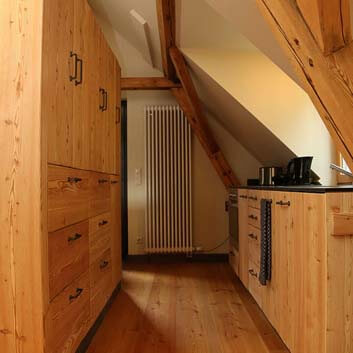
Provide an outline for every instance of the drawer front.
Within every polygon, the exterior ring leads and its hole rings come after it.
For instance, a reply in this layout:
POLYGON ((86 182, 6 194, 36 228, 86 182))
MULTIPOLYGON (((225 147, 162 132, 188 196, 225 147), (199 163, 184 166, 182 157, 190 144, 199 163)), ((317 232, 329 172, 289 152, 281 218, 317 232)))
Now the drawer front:
POLYGON ((68 285, 77 278, 89 268, 89 226, 88 220, 65 228, 49 234, 48 245, 49 277, 49 287, 50 299, 52 299, 68 285))
POLYGON ((110 213, 107 213, 97 217, 91 218, 89 222, 90 226, 89 239, 90 265, 97 261, 100 256, 109 249, 111 248, 111 217, 110 213))
POLYGON ((260 229, 261 219, 260 214, 260 210, 258 209, 252 208, 254 207, 249 207, 248 210, 248 223, 253 226, 259 229, 260 229))
POLYGON ((111 253, 111 249, 107 249, 101 256, 99 256, 95 262, 91 264, 90 269, 90 284, 92 296, 93 297, 99 289, 106 279, 109 278, 111 284, 112 280, 112 274, 111 253))
POLYGON ((260 203, 261 195, 261 191, 257 190, 248 190, 248 202, 249 206, 250 206, 254 208, 260 209, 260 203))
POLYGON ((229 258, 229 262, 232 268, 236 275, 239 275, 239 254, 232 245, 230 245, 229 258))
POLYGON ((88 324, 90 317, 90 296, 89 273, 87 272, 76 280, 62 292, 50 303, 45 322, 47 352, 54 353, 73 353, 86 333, 88 324))
POLYGON ((249 252, 249 256, 254 263, 259 267, 260 267, 260 254, 261 234, 260 230, 250 225, 248 227, 249 252))
POLYGON ((95 217, 90 218, 89 223, 89 230, 90 234, 100 231, 107 230, 111 228, 111 215, 110 211, 95 217))
POLYGON ((106 174, 98 173, 91 173, 90 177, 91 193, 91 197, 89 205, 89 216, 92 217, 110 211, 110 176, 106 174))
POLYGON ((260 283, 259 282, 259 266, 257 266, 250 258, 249 260, 249 291, 252 295, 260 307, 262 307, 262 293, 263 289, 260 283))
POLYGON ((48 231, 51 232, 82 221, 88 218, 89 208, 90 187, 89 178, 89 172, 74 169, 55 166, 48 166, 48 231))

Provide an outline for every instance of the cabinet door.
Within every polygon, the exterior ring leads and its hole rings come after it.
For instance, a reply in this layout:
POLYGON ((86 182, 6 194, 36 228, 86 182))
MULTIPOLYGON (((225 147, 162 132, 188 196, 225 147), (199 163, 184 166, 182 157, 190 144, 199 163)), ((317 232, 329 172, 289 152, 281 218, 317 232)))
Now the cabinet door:
POLYGON ((301 258, 303 255, 300 246, 303 235, 303 195, 298 193, 273 192, 272 237, 272 277, 270 285, 270 298, 268 298, 266 312, 267 310, 271 322, 277 330, 288 348, 292 349, 294 338, 294 331, 300 327, 300 321, 298 317, 300 310, 301 300, 302 266, 301 258))
POLYGON ((239 277, 242 282, 246 288, 248 288, 249 278, 249 258, 248 235, 248 194, 247 190, 238 190, 238 204, 239 226, 239 277))
POLYGON ((42 112, 47 125, 48 143, 48 162, 66 166, 72 166, 73 160, 73 98, 74 82, 69 79, 74 73, 74 58, 70 54, 73 48, 74 6, 73 1, 45 1, 44 5, 43 40, 43 88, 44 96, 42 100, 42 112))
POLYGON ((111 237, 112 265, 113 287, 115 288, 121 279, 122 273, 122 264, 121 241, 121 185, 119 176, 112 175, 110 178, 111 188, 111 203, 112 225, 111 237))
POLYGON ((116 119, 116 143, 114 147, 115 153, 114 159, 115 163, 115 170, 117 174, 120 174, 121 170, 121 80, 121 69, 119 64, 117 60, 115 62, 115 68, 117 80, 116 84, 117 89, 116 98, 117 96, 116 119))
POLYGON ((90 154, 91 126, 97 112, 98 103, 97 84, 98 77, 97 73, 98 63, 97 52, 98 30, 93 12, 90 6, 86 0, 74 0, 75 8, 74 50, 79 58, 78 69, 79 82, 74 89, 74 108, 73 127, 74 125, 73 136, 74 146, 73 153, 74 167, 85 169, 90 169, 90 154))

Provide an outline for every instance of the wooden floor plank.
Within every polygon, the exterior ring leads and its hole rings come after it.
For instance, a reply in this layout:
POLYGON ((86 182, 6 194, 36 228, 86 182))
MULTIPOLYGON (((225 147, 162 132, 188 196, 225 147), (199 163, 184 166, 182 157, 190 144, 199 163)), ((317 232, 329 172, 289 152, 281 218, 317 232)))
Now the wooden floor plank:
POLYGON ((184 263, 168 264, 130 264, 126 266, 123 278, 123 287, 86 353, 284 353, 288 351, 249 294, 235 277, 226 263, 184 263))

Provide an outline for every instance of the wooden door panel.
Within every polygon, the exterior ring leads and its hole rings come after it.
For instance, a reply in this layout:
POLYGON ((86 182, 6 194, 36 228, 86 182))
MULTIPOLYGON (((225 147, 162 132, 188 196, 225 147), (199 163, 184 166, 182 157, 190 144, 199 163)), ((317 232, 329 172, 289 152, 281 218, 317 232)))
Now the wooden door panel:
POLYGON ((249 250, 248 245, 248 194, 247 190, 239 190, 238 199, 239 226, 239 277, 242 282, 246 288, 248 288, 249 278, 249 262, 248 258, 249 254, 248 255, 249 250))
POLYGON ((43 74, 42 78, 43 90, 45 99, 42 100, 42 114, 47 121, 48 145, 48 162, 66 166, 73 166, 73 100, 74 82, 69 79, 74 73, 74 57, 69 54, 73 51, 74 13, 74 3, 71 1, 45 1, 44 11, 43 34, 43 74))

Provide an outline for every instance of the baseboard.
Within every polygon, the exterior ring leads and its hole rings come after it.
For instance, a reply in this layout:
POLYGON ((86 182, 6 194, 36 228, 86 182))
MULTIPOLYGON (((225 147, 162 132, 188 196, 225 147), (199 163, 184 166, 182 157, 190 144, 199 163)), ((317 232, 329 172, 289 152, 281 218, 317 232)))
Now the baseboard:
POLYGON ((85 337, 81 342, 77 350, 76 349, 76 353, 85 353, 87 350, 93 338, 101 325, 111 306, 121 289, 121 281, 120 281, 117 286, 114 290, 111 296, 103 309, 93 325, 90 329, 85 337))
POLYGON ((168 254, 163 255, 161 254, 155 255, 157 254, 151 255, 128 255, 126 262, 129 263, 169 263, 192 262, 228 262, 228 254, 214 254, 196 253, 189 256, 182 254, 178 254, 174 255, 168 254))

